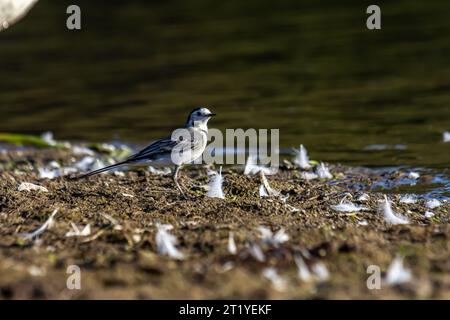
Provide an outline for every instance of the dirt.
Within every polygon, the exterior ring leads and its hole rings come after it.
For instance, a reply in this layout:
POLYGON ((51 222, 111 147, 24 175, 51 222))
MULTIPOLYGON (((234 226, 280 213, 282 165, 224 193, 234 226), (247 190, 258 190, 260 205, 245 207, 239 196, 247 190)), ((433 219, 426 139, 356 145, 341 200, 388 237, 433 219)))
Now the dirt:
POLYGON ((259 175, 245 176, 240 168, 223 168, 225 199, 207 198, 203 187, 209 180, 204 167, 183 168, 179 180, 189 196, 188 200, 183 199, 174 187, 170 175, 158 175, 143 171, 129 171, 122 174, 108 173, 81 180, 73 180, 63 177, 39 180, 37 168, 54 160, 63 165, 70 165, 82 158, 67 150, 45 149, 4 150, 0 155, 0 297, 4 299, 96 299, 113 298, 136 299, 195 299, 214 298, 261 299, 367 299, 407 299, 450 299, 449 202, 431 210, 424 206, 424 199, 415 204, 400 204, 398 195, 391 195, 394 210, 409 218, 411 223, 404 225, 387 225, 378 209, 383 193, 369 193, 370 199, 364 202, 356 200, 364 187, 368 186, 382 178, 364 169, 330 165, 334 179, 304 181, 297 168, 284 164, 278 173, 267 178, 272 187, 288 198, 284 201, 278 197, 259 198, 260 179, 259 175), (398 255, 404 256, 404 266, 412 271, 412 280, 403 284, 389 286, 382 280, 381 289, 367 289, 368 266, 379 266, 383 280, 390 262, 398 255), (159 254, 155 238, 158 224, 172 224, 171 232, 178 240, 177 247, 186 259, 178 260, 159 254), (315 264, 322 263, 330 273, 328 279, 306 281, 299 278, 295 259, 299 255, 311 269, 315 264), (276 245, 261 241, 259 226, 265 226, 275 232, 283 228, 289 237, 288 241, 276 245), (345 213, 332 210, 331 206, 338 203, 349 192, 354 203, 368 207, 368 211, 345 213), (42 226, 54 209, 58 209, 53 225, 36 239, 24 239, 19 234, 33 231, 42 226), (67 289, 67 267, 78 265, 81 272, 81 290, 67 289), (88 236, 66 237, 66 233, 72 229, 71 222, 80 227, 90 224, 91 232, 88 236), (284 280, 284 286, 278 286, 263 276, 266 267, 273 267, 284 280), (48 191, 17 191, 21 182, 29 182, 46 187, 48 191), (249 253, 252 245, 260 245, 266 261, 259 261, 249 253), (227 248, 230 231, 234 234, 238 253, 232 255, 227 248), (433 211, 436 215, 430 219, 424 216, 425 211, 433 211))

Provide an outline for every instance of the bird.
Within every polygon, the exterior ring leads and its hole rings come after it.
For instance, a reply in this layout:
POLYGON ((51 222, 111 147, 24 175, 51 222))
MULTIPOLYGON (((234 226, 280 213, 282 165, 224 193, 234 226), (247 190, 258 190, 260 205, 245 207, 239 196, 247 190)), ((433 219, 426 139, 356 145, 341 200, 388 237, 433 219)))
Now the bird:
POLYGON ((217 114, 211 112, 209 109, 202 107, 191 111, 185 124, 183 127, 174 131, 171 136, 167 136, 152 143, 143 149, 124 160, 115 164, 81 175, 77 179, 85 178, 123 166, 140 166, 144 165, 161 166, 167 166, 174 165, 173 181, 175 185, 185 199, 187 198, 178 182, 178 175, 179 171, 183 165, 192 163, 200 157, 201 157, 207 145, 208 137, 208 121, 217 114))

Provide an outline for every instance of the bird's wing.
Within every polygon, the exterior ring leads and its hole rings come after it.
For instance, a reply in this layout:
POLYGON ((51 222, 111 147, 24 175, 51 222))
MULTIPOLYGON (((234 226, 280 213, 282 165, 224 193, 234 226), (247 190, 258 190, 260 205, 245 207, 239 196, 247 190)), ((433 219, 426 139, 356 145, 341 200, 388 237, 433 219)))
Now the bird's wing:
POLYGON ((129 162, 133 162, 143 160, 151 160, 159 157, 165 154, 171 154, 174 149, 179 150, 187 150, 196 148, 197 135, 199 134, 190 128, 182 128, 188 131, 190 138, 182 140, 172 140, 171 136, 166 137, 156 141, 143 149, 137 153, 129 157, 126 161, 129 162))
POLYGON ((146 147, 137 153, 129 157, 127 160, 131 162, 136 161, 147 159, 152 159, 159 155, 171 152, 173 148, 177 143, 177 141, 173 141, 169 136, 164 138, 156 141, 146 147))

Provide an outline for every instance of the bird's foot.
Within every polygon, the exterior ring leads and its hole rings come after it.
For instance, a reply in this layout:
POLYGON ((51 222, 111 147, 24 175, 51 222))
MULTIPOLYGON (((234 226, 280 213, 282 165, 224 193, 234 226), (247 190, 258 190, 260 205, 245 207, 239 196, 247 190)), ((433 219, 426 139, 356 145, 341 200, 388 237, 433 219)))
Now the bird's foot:
POLYGON ((183 192, 181 192, 181 196, 182 196, 184 200, 190 200, 190 198, 183 192))
POLYGON ((181 195, 185 200, 189 200, 189 198, 185 193, 181 187, 178 183, 179 182, 175 182, 175 184, 181 195))

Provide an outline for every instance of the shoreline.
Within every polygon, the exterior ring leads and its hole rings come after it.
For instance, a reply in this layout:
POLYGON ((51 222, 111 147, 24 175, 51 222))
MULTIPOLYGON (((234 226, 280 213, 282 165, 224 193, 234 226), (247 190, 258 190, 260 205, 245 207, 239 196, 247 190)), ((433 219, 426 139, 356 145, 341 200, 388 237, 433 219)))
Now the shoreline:
POLYGON ((79 181, 72 181, 64 178, 40 179, 36 168, 55 161, 66 166, 83 158, 69 150, 47 149, 31 150, 9 151, 0 155, 2 166, 0 173, 0 290, 2 298, 51 298, 55 299, 100 298, 176 299, 237 298, 241 299, 352 298, 429 298, 450 299, 449 264, 449 202, 445 201, 432 210, 426 207, 424 198, 413 204, 399 203, 400 195, 389 195, 394 211, 409 219, 410 224, 388 225, 379 210, 382 193, 357 190, 360 185, 369 185, 379 178, 376 173, 349 167, 329 165, 334 179, 305 181, 300 170, 283 165, 277 174, 266 177, 271 187, 286 197, 259 197, 260 177, 256 175, 248 176, 233 168, 222 168, 225 199, 207 198, 204 186, 208 184, 207 170, 201 166, 184 169, 180 176, 181 183, 192 199, 184 201, 172 184, 171 176, 140 171, 103 174, 79 181), (383 284, 381 290, 369 290, 366 285, 368 277, 367 266, 379 265, 384 280, 389 265, 397 255, 405 256, 404 266, 412 271, 412 280, 405 284, 390 286, 383 284), (177 239, 175 246, 185 259, 179 260, 160 254, 157 241, 158 225, 169 224, 173 227, 168 232, 177 239), (25 232, 31 232, 42 226, 54 209, 58 209, 53 225, 36 239, 23 241, 18 235, 25 232), (81 290, 66 289, 67 269, 69 265, 78 265, 81 271, 81 290), (332 209, 350 192, 350 202, 369 210, 354 212, 339 212, 332 209), (17 191, 22 181, 44 186, 48 191, 17 191), (300 255, 312 275, 310 279, 299 278, 298 259, 300 255), (68 237, 67 233, 73 231, 72 223, 81 229, 90 224, 90 235, 68 237), (284 229, 286 241, 276 242, 267 237, 267 228, 274 234, 284 229), (315 277, 312 271, 318 264, 330 274, 326 280, 315 277), (230 232, 234 238, 236 254, 229 253, 230 232), (17 158, 18 151, 23 157, 8 168, 7 161, 17 158), (363 192, 368 194, 368 200, 357 200, 363 192), (425 218, 426 211, 433 211, 434 217, 425 218), (257 253, 257 246, 264 257, 257 253))

